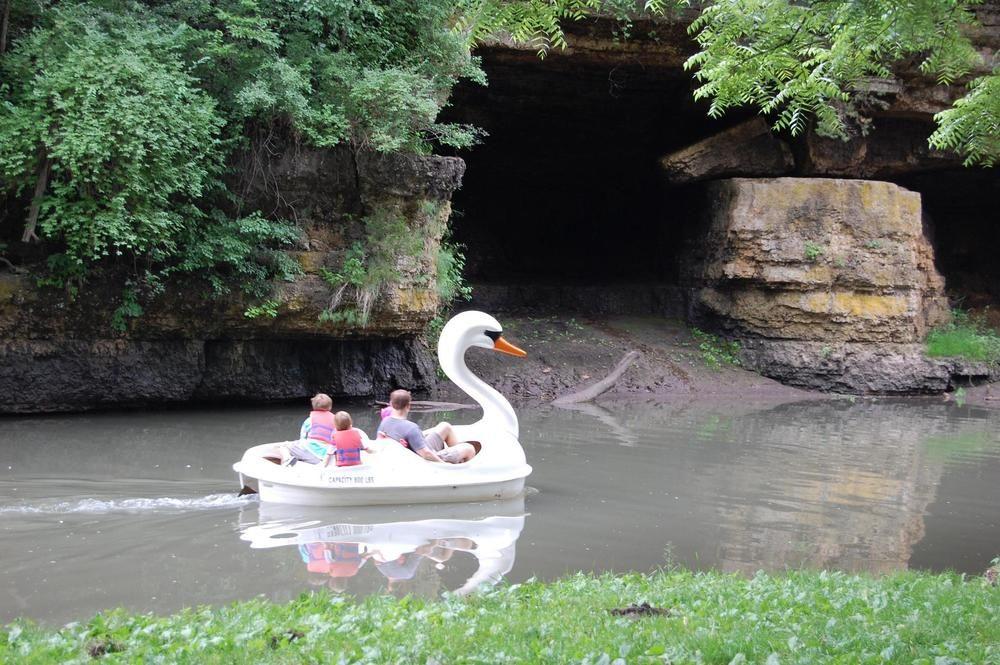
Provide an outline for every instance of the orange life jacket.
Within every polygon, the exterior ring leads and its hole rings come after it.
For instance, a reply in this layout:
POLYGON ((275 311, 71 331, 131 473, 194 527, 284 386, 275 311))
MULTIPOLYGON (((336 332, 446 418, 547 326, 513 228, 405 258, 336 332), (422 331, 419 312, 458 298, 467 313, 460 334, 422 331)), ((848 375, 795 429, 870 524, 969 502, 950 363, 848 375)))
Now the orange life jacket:
POLYGON ((335 431, 333 435, 333 442, 336 447, 335 456, 336 466, 349 466, 361 464, 361 460, 360 453, 362 445, 362 441, 359 433, 353 429, 335 431))
POLYGON ((330 556, 330 561, 328 574, 333 577, 352 577, 357 573, 364 561, 360 554, 359 544, 355 543, 331 543, 327 545, 330 556))

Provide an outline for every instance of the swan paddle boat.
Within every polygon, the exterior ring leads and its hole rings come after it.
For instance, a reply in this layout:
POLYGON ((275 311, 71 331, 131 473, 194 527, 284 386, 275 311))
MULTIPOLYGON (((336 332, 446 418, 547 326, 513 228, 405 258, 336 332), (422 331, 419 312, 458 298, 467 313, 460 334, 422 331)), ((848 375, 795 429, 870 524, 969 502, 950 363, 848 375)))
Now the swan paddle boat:
POLYGON ((363 440, 375 453, 361 452, 361 465, 340 467, 303 463, 287 466, 280 465, 280 447, 288 442, 265 444, 249 448, 234 466, 243 492, 257 492, 262 502, 320 506, 345 506, 485 501, 515 497, 523 493, 525 478, 533 471, 518 440, 519 429, 517 416, 506 398, 470 371, 465 362, 465 352, 474 346, 523 357, 525 352, 503 339, 501 325, 491 316, 479 311, 467 311, 454 316, 442 330, 436 350, 443 373, 482 407, 483 417, 473 424, 452 426, 459 440, 478 443, 479 452, 472 460, 459 464, 429 462, 390 439, 363 440))

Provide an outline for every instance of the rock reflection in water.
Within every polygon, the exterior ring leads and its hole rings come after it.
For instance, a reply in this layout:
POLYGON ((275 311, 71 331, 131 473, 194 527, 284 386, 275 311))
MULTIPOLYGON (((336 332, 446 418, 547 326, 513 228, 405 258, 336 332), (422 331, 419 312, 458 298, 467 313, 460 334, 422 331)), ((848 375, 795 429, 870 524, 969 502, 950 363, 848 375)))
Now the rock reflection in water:
MULTIPOLYGON (((765 565, 771 569, 810 567, 855 571, 886 572, 908 568, 914 545, 925 536, 924 518, 943 472, 943 460, 930 458, 924 441, 935 433, 954 433, 956 421, 946 418, 914 418, 913 405, 823 402, 781 406, 739 423, 745 436, 789 447, 786 454, 780 456, 780 475, 774 476, 774 458, 743 454, 727 482, 729 495, 750 494, 763 498, 755 503, 726 503, 718 507, 725 534, 719 545, 719 565, 722 569, 750 573, 765 565), (829 443, 823 446, 802 438, 803 423, 810 423, 809 438, 829 443)), ((945 411, 942 404, 928 404, 929 409, 945 411)))
POLYGON ((515 500, 483 504, 429 505, 392 508, 377 507, 344 509, 316 508, 260 504, 258 521, 242 524, 240 538, 256 549, 287 548, 291 556, 300 556, 311 586, 325 586, 336 592, 370 593, 380 588, 396 594, 417 593, 431 596, 446 590, 463 596, 485 585, 496 585, 512 568, 515 561, 515 544, 525 524, 523 497, 515 500), (476 569, 460 586, 452 584, 460 561, 464 554, 475 561, 476 569))
MULTIPOLYGON (((938 487, 949 469, 962 470, 981 465, 980 477, 993 479, 1000 447, 1000 411, 958 406, 937 400, 842 400, 805 401, 774 406, 737 403, 721 410, 716 402, 700 409, 698 403, 620 404, 595 412, 579 409, 574 413, 552 412, 545 429, 559 429, 562 438, 577 441, 561 463, 577 465, 576 477, 589 474, 588 492, 603 503, 628 507, 615 534, 648 550, 645 559, 656 566, 655 557, 667 545, 672 557, 684 564, 746 573, 800 567, 879 572, 909 568, 917 543, 925 544, 926 520, 935 518, 938 487), (667 539, 661 543, 645 532, 650 524, 667 539), (627 485, 623 477, 603 470, 628 467, 627 485), (619 446, 635 446, 639 448, 625 452, 619 446)), ((997 492, 984 484, 968 491, 964 510, 950 526, 967 540, 954 544, 946 559, 916 564, 978 569, 983 563, 964 563, 958 556, 988 560, 997 545, 994 510, 988 498, 997 492)), ((522 437, 530 449, 530 435, 545 439, 547 432, 529 430, 522 437)), ((637 555, 634 561, 615 560, 615 566, 643 567, 637 555)), ((541 523, 548 519, 544 508, 532 506, 541 523)))

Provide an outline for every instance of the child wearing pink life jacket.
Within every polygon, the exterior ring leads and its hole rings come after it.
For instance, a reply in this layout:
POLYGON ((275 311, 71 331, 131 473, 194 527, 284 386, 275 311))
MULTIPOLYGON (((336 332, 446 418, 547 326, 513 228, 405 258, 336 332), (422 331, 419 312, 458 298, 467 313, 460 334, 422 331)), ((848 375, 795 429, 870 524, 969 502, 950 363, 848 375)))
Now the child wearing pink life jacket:
MULTIPOLYGON (((333 434, 333 456, 336 462, 336 466, 351 466, 361 464, 360 451, 373 452, 370 448, 365 446, 359 432, 354 430, 351 415, 343 410, 334 415, 335 430, 333 434)), ((329 465, 330 457, 327 457, 323 465, 329 465)))
POLYGON ((282 465, 292 465, 299 461, 315 464, 325 461, 332 455, 333 435, 336 428, 332 412, 332 399, 326 394, 318 393, 311 400, 312 411, 302 424, 299 441, 282 447, 282 465))

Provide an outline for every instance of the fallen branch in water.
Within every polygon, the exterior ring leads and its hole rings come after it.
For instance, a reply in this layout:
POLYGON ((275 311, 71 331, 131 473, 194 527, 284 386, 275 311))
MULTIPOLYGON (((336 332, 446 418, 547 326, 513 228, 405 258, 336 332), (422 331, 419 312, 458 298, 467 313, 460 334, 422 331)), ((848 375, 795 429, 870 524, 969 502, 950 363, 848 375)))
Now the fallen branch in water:
POLYGON ((590 386, 579 391, 558 397, 552 403, 556 406, 591 401, 614 386, 622 375, 641 354, 637 351, 633 350, 628 352, 609 374, 608 376, 590 386))

